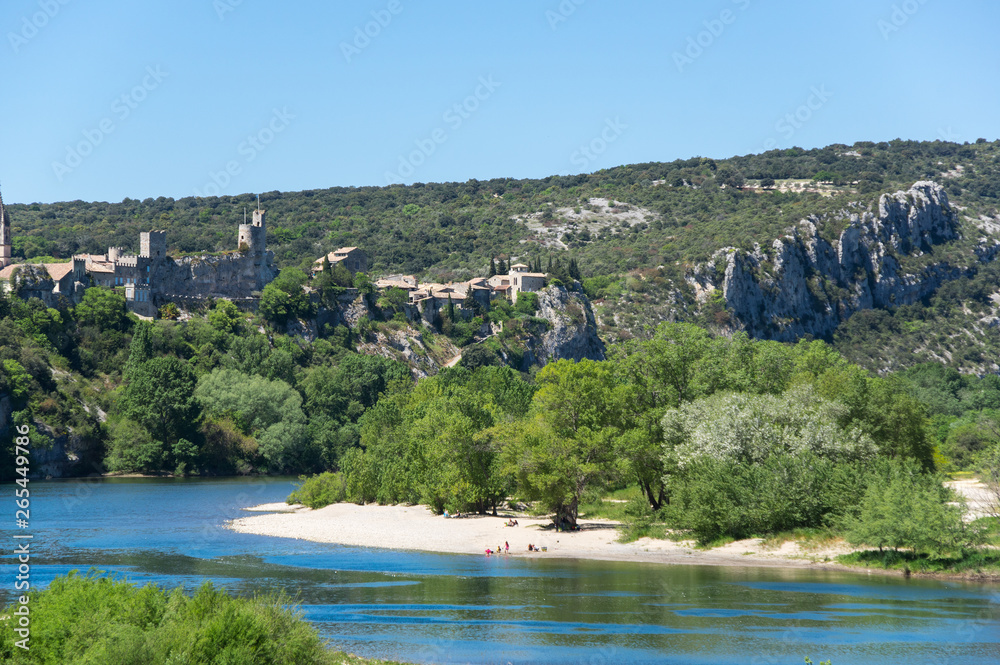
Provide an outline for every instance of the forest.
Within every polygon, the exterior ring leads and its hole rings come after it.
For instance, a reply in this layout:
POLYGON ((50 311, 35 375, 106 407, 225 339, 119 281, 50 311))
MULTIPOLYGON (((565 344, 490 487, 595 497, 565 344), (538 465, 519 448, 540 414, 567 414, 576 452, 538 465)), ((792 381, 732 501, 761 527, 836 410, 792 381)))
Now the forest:
POLYGON ((821 339, 790 344, 749 339, 745 334, 718 337, 693 324, 664 323, 649 337, 615 345, 605 361, 558 361, 524 374, 481 355, 417 382, 406 364, 354 351, 358 332, 342 327, 312 342, 282 332, 278 324, 222 301, 186 321, 141 321, 127 313, 120 293, 91 287, 79 306, 64 312, 10 298, 0 299, 0 392, 11 396, 14 424, 32 424, 32 445, 43 447, 61 433, 93 442, 92 472, 188 475, 313 474, 292 498, 315 507, 338 501, 427 504, 437 511, 490 513, 513 502, 550 516, 558 527, 571 529, 608 495, 627 497, 623 515, 628 537, 683 531, 704 543, 805 529, 830 529, 879 548, 913 548, 930 553, 965 552, 996 538, 996 519, 967 524, 942 484, 941 472, 977 472, 995 484, 1000 470, 1000 379, 993 374, 978 379, 933 362, 879 377, 854 364, 821 339))
MULTIPOLYGON (((627 537, 684 532, 703 542, 823 528, 882 550, 934 553, 965 552, 997 539, 997 518, 965 523, 940 474, 979 474, 996 487, 1000 465, 1000 378, 987 368, 1000 350, 994 300, 998 268, 980 262, 918 304, 856 313, 827 340, 804 339, 793 344, 751 339, 730 325, 724 302, 710 297, 698 307, 681 286, 684 272, 722 246, 746 247, 775 237, 788 225, 811 214, 823 235, 839 233, 837 212, 850 200, 863 205, 921 178, 939 178, 965 215, 998 216, 1000 143, 895 142, 781 151, 725 160, 697 159, 622 167, 580 176, 262 194, 271 221, 267 240, 283 270, 251 312, 219 299, 185 313, 168 303, 154 322, 128 314, 122 293, 90 287, 79 304, 58 308, 0 293, 0 397, 13 425, 32 425, 33 446, 74 445, 84 456, 75 472, 189 475, 302 474, 308 478, 293 498, 313 507, 336 501, 429 504, 434 510, 489 513, 511 502, 551 516, 560 529, 607 510, 603 497, 620 497, 627 537), (436 280, 484 275, 495 261, 525 260, 550 272, 554 286, 583 292, 593 300, 608 351, 605 361, 527 363, 526 340, 547 326, 534 297, 475 311, 470 320, 448 308, 432 326, 405 320, 400 292, 377 293, 370 277, 329 270, 309 278, 313 257, 343 245, 363 246, 373 259, 373 276, 401 270, 436 280), (403 330, 429 350, 460 349, 461 363, 417 381, 411 365, 376 353, 378 333, 403 330), (351 287, 373 313, 352 326, 323 326, 311 337, 300 332, 351 287), (613 215, 646 215, 595 230, 570 224, 560 236, 546 233, 599 198, 613 215), (492 326, 502 332, 484 338, 477 332, 492 326)), ((42 262, 119 245, 134 249, 141 229, 165 228, 173 254, 231 249, 247 197, 13 205, 16 258, 42 262)), ((957 252, 976 239, 967 232, 946 251, 957 252)), ((12 479, 11 455, 4 455, 0 476, 12 479)))

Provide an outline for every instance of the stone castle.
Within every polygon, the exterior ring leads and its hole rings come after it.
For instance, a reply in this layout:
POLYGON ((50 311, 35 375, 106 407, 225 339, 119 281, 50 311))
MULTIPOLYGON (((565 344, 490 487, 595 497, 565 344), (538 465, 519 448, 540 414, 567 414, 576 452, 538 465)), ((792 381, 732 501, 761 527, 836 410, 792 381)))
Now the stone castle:
POLYGON ((253 301, 259 297, 260 291, 277 276, 278 270, 273 264, 273 254, 266 249, 266 213, 262 210, 255 210, 251 222, 240 224, 238 234, 238 250, 234 253, 173 258, 166 255, 166 231, 148 231, 140 234, 140 250, 137 256, 128 255, 120 248, 109 248, 107 255, 85 255, 74 260, 85 260, 85 270, 96 286, 123 287, 129 310, 143 316, 154 316, 158 308, 169 301, 181 304, 213 298, 221 298, 236 301, 253 301))
POLYGON ((249 303, 256 301, 264 287, 276 278, 278 270, 273 264, 273 254, 266 249, 266 212, 259 209, 253 212, 252 222, 238 225, 238 251, 219 255, 188 256, 177 258, 167 256, 166 231, 148 231, 140 234, 140 249, 138 255, 129 255, 121 247, 111 247, 104 255, 77 255, 69 263, 12 265, 10 217, 0 200, 0 279, 10 288, 16 288, 23 297, 38 297, 51 307, 57 307, 65 300, 78 303, 86 287, 91 285, 123 289, 129 310, 141 316, 154 317, 159 307, 171 301, 181 305, 216 298, 249 303))

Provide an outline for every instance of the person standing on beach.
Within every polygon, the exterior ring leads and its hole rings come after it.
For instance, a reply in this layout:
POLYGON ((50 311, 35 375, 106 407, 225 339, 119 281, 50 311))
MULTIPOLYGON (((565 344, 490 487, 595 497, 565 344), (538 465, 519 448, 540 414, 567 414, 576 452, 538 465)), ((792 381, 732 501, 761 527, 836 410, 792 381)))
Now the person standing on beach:
POLYGON ((504 552, 505 554, 509 554, 509 542, 505 541, 504 552))

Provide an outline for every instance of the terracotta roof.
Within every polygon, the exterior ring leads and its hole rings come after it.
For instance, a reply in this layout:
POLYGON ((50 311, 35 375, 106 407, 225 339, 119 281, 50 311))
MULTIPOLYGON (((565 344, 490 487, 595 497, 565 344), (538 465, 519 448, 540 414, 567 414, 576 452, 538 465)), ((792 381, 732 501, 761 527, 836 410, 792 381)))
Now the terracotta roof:
POLYGON ((546 278, 547 276, 546 274, 542 273, 520 273, 521 278, 522 277, 531 277, 546 278))
POLYGON ((89 265, 87 269, 89 273, 90 272, 111 273, 112 275, 115 271, 113 264, 108 263, 100 263, 94 262, 89 265))
POLYGON ((334 252, 336 253, 348 253, 358 249, 358 247, 346 247, 338 249, 334 252))
MULTIPOLYGON (((73 262, 63 263, 40 264, 44 267, 51 278, 56 281, 60 280, 73 270, 73 262)), ((27 265, 40 265, 38 264, 14 264, 7 267, 0 271, 0 280, 9 281, 14 269, 27 265)))
POLYGON ((65 276, 73 271, 73 263, 71 262, 66 263, 44 264, 44 266, 53 280, 58 281, 64 278, 65 276))
POLYGON ((415 286, 407 282, 396 280, 380 280, 375 283, 377 288, 398 288, 404 290, 416 290, 415 286))

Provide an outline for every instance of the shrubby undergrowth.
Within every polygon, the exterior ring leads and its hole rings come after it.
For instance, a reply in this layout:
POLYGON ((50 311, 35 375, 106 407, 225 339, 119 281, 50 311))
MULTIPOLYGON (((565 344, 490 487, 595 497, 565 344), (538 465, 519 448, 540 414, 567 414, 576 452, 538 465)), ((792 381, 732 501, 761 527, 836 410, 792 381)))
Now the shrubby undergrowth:
MULTIPOLYGON (((54 580, 48 589, 31 594, 31 638, 29 651, 15 647, 14 620, 0 621, 0 662, 47 665, 71 663, 101 665, 172 665, 183 663, 214 665, 240 665, 250 663, 262 665, 319 665, 339 663, 338 654, 328 651, 313 627, 305 622, 284 597, 235 598, 207 583, 189 596, 180 587, 168 591, 149 585, 141 587, 97 574, 79 575, 72 573, 54 580)), ((7 615, 13 608, 2 611, 7 615)))

